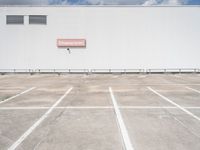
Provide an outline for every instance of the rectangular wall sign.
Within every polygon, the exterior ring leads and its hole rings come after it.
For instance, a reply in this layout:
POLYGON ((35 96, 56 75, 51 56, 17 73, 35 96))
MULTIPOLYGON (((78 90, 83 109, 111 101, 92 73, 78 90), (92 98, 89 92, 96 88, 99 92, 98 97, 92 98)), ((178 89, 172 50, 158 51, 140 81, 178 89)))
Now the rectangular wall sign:
POLYGON ((84 39, 57 39, 57 47, 86 47, 86 40, 84 39))

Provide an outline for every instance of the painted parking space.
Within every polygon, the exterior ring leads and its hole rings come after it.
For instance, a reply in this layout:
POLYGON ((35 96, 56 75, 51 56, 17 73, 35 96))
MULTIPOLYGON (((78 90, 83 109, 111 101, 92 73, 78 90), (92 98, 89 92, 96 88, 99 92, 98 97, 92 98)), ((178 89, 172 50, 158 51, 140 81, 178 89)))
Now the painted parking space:
MULTIPOLYGON (((16 84, 20 87, 18 90, 28 85, 37 87, 29 92, 19 96, 10 101, 0 104, 0 145, 0 149, 8 149, 12 150, 17 149, 51 149, 70 149, 74 150, 85 149, 92 149, 97 150, 108 149, 125 150, 123 149, 133 150, 141 150, 170 149, 174 150, 185 149, 200 149, 199 141, 200 137, 200 129, 199 125, 200 109, 199 93, 185 87, 189 87, 199 90, 200 85, 188 82, 178 82, 177 77, 166 75, 170 77, 155 75, 144 75, 117 75, 94 75, 71 75, 67 76, 49 75, 41 76, 37 75, 35 76, 27 76, 27 81, 23 84, 14 83, 13 89, 11 86, 1 86, 0 90, 9 90, 15 92, 16 84), (160 84, 157 80, 160 79, 160 84)), ((2 92, 3 95, 7 93, 2 92)))
POLYGON ((120 90, 119 91, 119 87, 116 91, 115 89, 117 88, 113 87, 114 93, 118 102, 119 106, 172 106, 171 104, 167 102, 162 100, 161 98, 156 96, 155 94, 148 90, 146 86, 132 86, 132 90, 124 88, 120 90))
POLYGON ((125 109, 127 110, 121 110, 132 142, 136 150, 146 150, 144 149, 152 150, 161 150, 159 149, 167 150, 171 149, 176 150, 180 149, 185 150, 191 149, 196 150, 200 149, 199 137, 200 133, 199 121, 196 120, 188 116, 179 110, 175 109, 171 109, 141 110, 125 109))
POLYGON ((37 110, 37 111, 28 109, 30 110, 0 110, 0 148, 1 150, 8 149, 10 145, 11 145, 20 137, 22 133, 30 127, 35 121, 39 119, 42 114, 43 114, 45 110, 37 110))
POLYGON ((200 93, 195 92, 190 89, 189 88, 188 90, 189 86, 182 86, 182 88, 174 88, 172 85, 171 90, 165 89, 159 90, 159 88, 153 88, 157 91, 164 96, 168 98, 178 104, 184 107, 190 107, 195 106, 199 107, 200 105, 200 100, 199 102, 200 97, 200 93))
MULTIPOLYGON (((4 103, 0 105, 0 107, 46 107, 50 106, 64 93, 64 89, 62 90, 57 90, 51 91, 53 90, 49 90, 46 88, 35 88, 35 89, 29 92, 19 96, 15 98, 14 99, 4 103)), ((65 89, 66 90, 68 87, 65 88, 65 89)))
POLYGON ((60 106, 75 106, 79 107, 80 106, 84 107, 88 106, 92 106, 96 107, 101 106, 112 106, 108 89, 108 87, 94 86, 94 84, 91 88, 91 85, 89 85, 85 86, 75 87, 71 93, 70 93, 66 99, 67 100, 62 101, 59 105, 60 106))
POLYGON ((23 88, 16 88, 18 87, 14 88, 4 88, 6 87, 0 89, 0 104, 3 100, 4 101, 9 98, 14 96, 22 92, 23 92, 23 88))
POLYGON ((57 149, 63 150, 68 149, 74 150, 87 149, 104 150, 102 149, 112 150, 114 149, 119 150, 123 150, 123 144, 121 141, 121 135, 119 134, 118 127, 116 123, 115 116, 112 110, 108 109, 103 110, 101 109, 66 109, 62 110, 55 110, 49 118, 44 121, 33 133, 21 144, 21 148, 26 149, 37 149, 41 150, 46 149, 52 150, 57 149))

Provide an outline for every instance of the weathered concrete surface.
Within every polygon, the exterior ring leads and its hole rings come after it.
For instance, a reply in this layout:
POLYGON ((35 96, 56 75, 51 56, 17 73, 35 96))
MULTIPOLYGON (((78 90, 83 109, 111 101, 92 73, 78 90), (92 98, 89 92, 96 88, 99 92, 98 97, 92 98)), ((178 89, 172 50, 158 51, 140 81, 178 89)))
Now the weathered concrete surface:
POLYGON ((114 95, 118 104, 132 144, 135 150, 181 150, 200 150, 200 121, 199 121, 167 101, 150 91, 147 87, 151 87, 158 92, 169 99, 188 110, 196 116, 200 117, 200 94, 185 87, 189 87, 200 91, 200 76, 196 74, 160 75, 153 75, 59 75, 8 75, 0 76, 0 101, 15 95, 32 87, 36 88, 9 101, 0 104, 0 150, 7 149, 24 133, 71 87, 75 87, 37 128, 16 148, 20 150, 27 149, 51 150, 58 149, 64 150, 68 149, 73 150, 120 150, 124 149, 121 133, 117 123, 112 101, 108 88, 112 87, 114 95))

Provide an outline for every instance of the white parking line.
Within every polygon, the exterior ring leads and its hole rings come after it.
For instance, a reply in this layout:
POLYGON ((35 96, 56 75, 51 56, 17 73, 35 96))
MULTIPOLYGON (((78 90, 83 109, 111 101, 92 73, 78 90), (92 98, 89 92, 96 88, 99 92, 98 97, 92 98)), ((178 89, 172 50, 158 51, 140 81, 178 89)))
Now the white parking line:
POLYGON ((72 86, 71 88, 66 91, 64 95, 59 98, 60 99, 56 101, 52 107, 50 107, 50 109, 37 121, 20 137, 15 143, 8 148, 8 150, 15 150, 28 136, 32 133, 34 129, 38 127, 42 122, 44 120, 48 117, 48 116, 61 101, 66 97, 73 88, 72 86))
POLYGON ((30 88, 16 95, 6 99, 0 102, 0 104, 4 103, 13 99, 21 95, 31 91, 32 90, 36 88, 37 87, 33 87, 31 88, 30 88))
MULTIPOLYGON (((115 107, 112 106, 68 106, 64 107, 54 107, 54 109, 110 109, 115 107)), ((40 109, 48 109, 52 107, 44 107, 38 106, 40 107, 0 107, 0 110, 32 110, 37 109, 35 110, 40 109)))
MULTIPOLYGON (((180 109, 174 106, 118 106, 118 108, 123 109, 180 109)), ((114 109, 114 107, 112 106, 68 106, 64 107, 54 107, 54 109, 114 109)), ((52 107, 0 107, 0 110, 42 110, 49 109, 52 107)), ((182 108, 189 109, 200 109, 200 107, 184 107, 182 108)))
POLYGON ((192 88, 190 87, 185 87, 190 90, 191 90, 200 94, 200 91, 192 88))
POLYGON ((147 87, 148 89, 154 93, 159 96, 163 99, 174 105, 186 113, 199 121, 200 121, 200 118, 189 111, 177 104, 168 98, 162 95, 150 87, 147 87))
POLYGON ((132 145, 129 137, 128 132, 127 130, 124 122, 120 111, 117 103, 115 98, 111 87, 109 87, 109 90, 111 97, 114 107, 115 113, 116 113, 117 121, 120 129, 120 133, 121 132, 124 144, 126 150, 133 150, 133 146, 132 145))
POLYGON ((120 109, 173 109, 178 107, 166 106, 119 106, 120 109))

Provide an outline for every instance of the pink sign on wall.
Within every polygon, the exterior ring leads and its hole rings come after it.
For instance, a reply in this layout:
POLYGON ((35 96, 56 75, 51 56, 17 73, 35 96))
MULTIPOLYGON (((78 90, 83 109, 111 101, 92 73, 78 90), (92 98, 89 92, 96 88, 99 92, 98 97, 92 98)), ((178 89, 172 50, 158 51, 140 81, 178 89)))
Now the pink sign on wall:
POLYGON ((57 47, 86 47, 86 40, 84 39, 57 39, 57 47))

